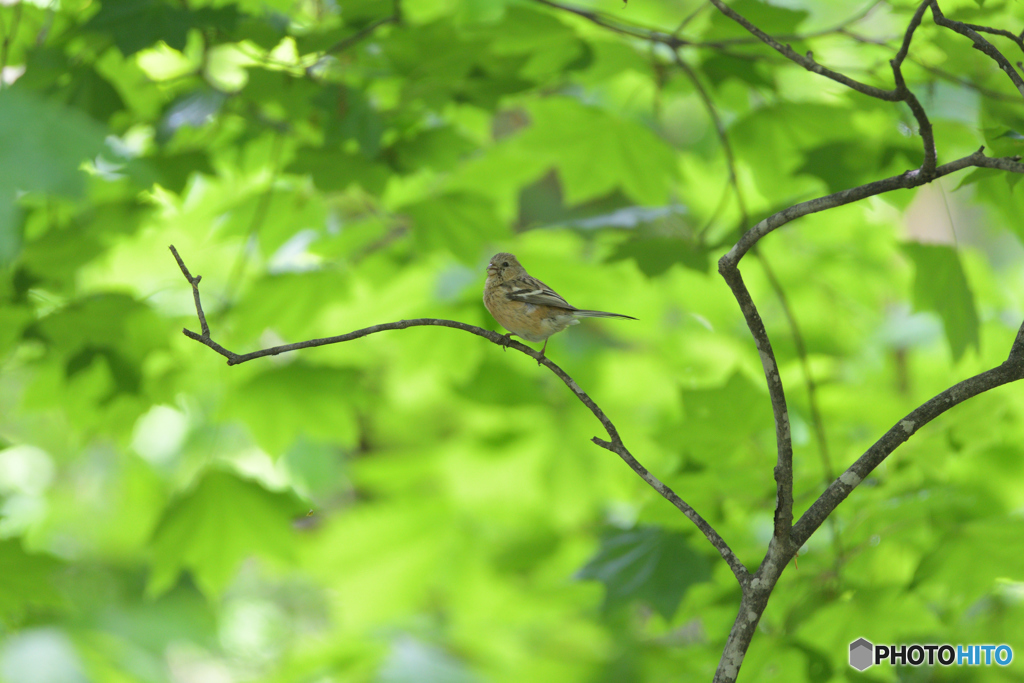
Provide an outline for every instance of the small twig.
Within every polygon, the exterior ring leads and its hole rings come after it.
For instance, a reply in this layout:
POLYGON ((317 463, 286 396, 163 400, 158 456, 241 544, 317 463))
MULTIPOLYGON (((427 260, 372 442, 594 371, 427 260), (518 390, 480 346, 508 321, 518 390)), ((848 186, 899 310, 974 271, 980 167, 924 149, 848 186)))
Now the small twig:
POLYGON ((932 126, 925 110, 916 97, 906 84, 900 68, 894 59, 891 64, 896 85, 896 92, 900 94, 900 99, 906 102, 918 124, 918 131, 922 139, 924 157, 920 170, 922 177, 929 179, 933 178, 937 162, 937 154, 932 126))
POLYGON ((897 93, 907 104, 918 123, 919 132, 922 138, 924 153, 924 159, 920 169, 923 176, 930 177, 934 174, 937 163, 937 154, 932 126, 926 112, 916 97, 908 87, 902 73, 902 65, 908 54, 914 32, 920 24, 925 11, 933 0, 925 0, 918 8, 912 17, 905 32, 903 41, 899 50, 894 58, 890 61, 897 93))
POLYGON ((905 32, 901 46, 893 60, 895 68, 901 67, 908 54, 913 35, 920 24, 926 10, 931 4, 933 0, 924 0, 915 12, 911 19, 905 32))
MULTIPOLYGON (((201 338, 207 340, 210 338, 210 331, 202 306, 198 287, 202 276, 192 276, 174 246, 170 245, 169 249, 177 262, 184 276, 192 288, 197 313, 201 326, 202 333, 201 338)), ((217 351, 223 355, 229 354, 231 352, 217 351)), ((185 330, 185 334, 190 336, 189 331, 185 330)))
POLYGON ((566 372, 541 353, 504 335, 469 324, 445 319, 423 318, 379 324, 341 335, 276 346, 244 354, 238 354, 227 349, 212 340, 201 302, 198 286, 202 276, 191 275, 175 247, 171 244, 170 249, 183 274, 192 287, 197 313, 202 329, 201 334, 185 328, 182 334, 210 348, 227 359, 229 365, 236 365, 255 359, 293 351, 349 341, 380 332, 420 326, 436 326, 458 329, 486 339, 497 345, 519 351, 533 358, 553 372, 594 415, 606 430, 610 440, 606 441, 594 436, 592 440, 595 444, 618 455, 637 474, 659 494, 671 503, 696 525, 729 565, 741 587, 745 588, 751 575, 723 538, 690 506, 671 489, 640 464, 625 446, 614 424, 597 404, 578 385, 566 372))
POLYGON ((745 202, 739 184, 734 155, 730 139, 724 123, 709 93, 704 87, 695 71, 683 60, 677 51, 673 52, 675 64, 680 68, 693 84, 714 126, 725 156, 729 177, 729 181, 735 195, 743 223, 746 224, 748 214, 745 202))
POLYGON ((401 8, 399 0, 395 0, 394 9, 391 15, 382 18, 372 22, 362 29, 351 35, 339 41, 330 47, 324 52, 327 54, 338 54, 369 37, 380 28, 386 25, 401 23, 401 8))
MULTIPOLYGON (((866 7, 858 14, 850 17, 833 26, 806 33, 794 34, 776 34, 775 40, 795 42, 801 42, 816 38, 834 35, 847 35, 849 27, 863 20, 879 6, 884 4, 884 0, 877 0, 873 4, 866 7)), ((719 49, 729 46, 738 46, 756 44, 762 41, 755 36, 745 37, 729 38, 711 41, 694 41, 690 43, 693 47, 719 49)), ((702 4, 702 8, 707 6, 702 4)))

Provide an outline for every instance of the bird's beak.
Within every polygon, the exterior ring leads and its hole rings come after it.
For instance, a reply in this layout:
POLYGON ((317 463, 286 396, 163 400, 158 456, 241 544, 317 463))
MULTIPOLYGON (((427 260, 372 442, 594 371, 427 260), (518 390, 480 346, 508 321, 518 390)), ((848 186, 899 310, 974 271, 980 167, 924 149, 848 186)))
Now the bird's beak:
POLYGON ((487 265, 486 272, 490 275, 496 275, 498 272, 498 267, 492 262, 487 265))

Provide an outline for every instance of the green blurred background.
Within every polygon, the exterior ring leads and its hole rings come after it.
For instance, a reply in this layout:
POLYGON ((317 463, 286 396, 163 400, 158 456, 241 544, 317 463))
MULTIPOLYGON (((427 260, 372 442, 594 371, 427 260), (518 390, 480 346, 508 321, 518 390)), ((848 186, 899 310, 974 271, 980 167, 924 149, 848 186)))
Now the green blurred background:
MULTIPOLYGON (((774 500, 774 428, 758 352, 714 263, 752 222, 791 204, 918 167, 922 143, 907 107, 874 101, 788 63, 702 1, 606 0, 585 3, 592 16, 529 0, 181 0, 0 2, 0 453, 0 682, 9 683, 647 682, 711 679, 740 599, 733 575, 698 531, 614 456, 589 442, 604 430, 557 378, 529 358, 454 329, 420 327, 234 366, 180 332, 198 328, 190 289, 166 247, 174 243, 200 284, 214 339, 237 353, 412 317, 442 317, 498 329, 480 302, 485 266, 493 252, 509 251, 575 305, 633 315, 640 321, 589 321, 551 339, 547 353, 606 411, 637 458, 707 518, 753 570, 770 538, 774 500), (716 120, 735 159, 735 187, 716 120), (674 57, 665 35, 686 41, 674 57)), ((797 515, 874 440, 924 399, 1005 358, 1024 313, 1024 198, 1015 176, 968 170, 927 186, 804 218, 773 234, 740 265, 774 343, 792 415, 797 515)), ((740 675, 743 681, 1022 681, 1021 666, 945 670, 849 669, 848 642, 1008 643, 1024 658, 1024 395, 1012 384, 969 401, 918 432, 840 507, 780 579, 740 675)), ((940 164, 985 146, 990 155, 1020 154, 1024 130, 1019 94, 992 61, 925 15, 904 70, 935 126, 940 164)), ((891 88, 893 57, 916 2, 736 0, 729 5, 803 54, 868 83, 891 88)), ((1020 1, 942 0, 948 17, 1020 32, 1020 1)), ((991 37, 1016 62, 1013 42, 991 37)))

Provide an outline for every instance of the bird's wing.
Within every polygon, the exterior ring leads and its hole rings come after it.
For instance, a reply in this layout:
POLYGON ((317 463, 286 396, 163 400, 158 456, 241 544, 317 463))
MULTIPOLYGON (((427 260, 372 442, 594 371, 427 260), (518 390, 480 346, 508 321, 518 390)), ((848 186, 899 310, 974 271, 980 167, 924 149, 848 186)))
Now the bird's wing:
POLYGON ((554 306, 572 311, 577 310, 549 287, 532 276, 528 276, 503 283, 508 299, 531 304, 554 306))

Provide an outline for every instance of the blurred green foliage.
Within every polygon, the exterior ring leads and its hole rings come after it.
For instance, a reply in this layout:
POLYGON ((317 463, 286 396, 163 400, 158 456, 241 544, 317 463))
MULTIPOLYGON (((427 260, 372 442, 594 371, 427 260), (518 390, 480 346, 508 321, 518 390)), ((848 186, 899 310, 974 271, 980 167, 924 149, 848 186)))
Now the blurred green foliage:
MULTIPOLYGON (((197 327, 190 289, 166 248, 175 243, 201 286, 215 340, 238 352, 414 317, 443 317, 496 328, 480 301, 484 264, 495 251, 509 251, 576 305, 633 314, 639 322, 588 321, 552 339, 548 352, 604 408, 637 458, 707 518, 752 569, 761 560, 774 513, 774 430, 759 358, 735 303, 711 265, 752 221, 795 202, 917 167, 922 150, 908 109, 857 95, 786 62, 699 0, 603 0, 586 3, 616 25, 653 28, 691 41, 678 52, 708 94, 730 140, 743 206, 736 201, 721 140, 699 91, 665 46, 627 36, 563 9, 525 0, 406 0, 399 9, 385 0, 70 0, 0 4, 4 83, 0 96, 0 682, 580 681, 710 680, 739 602, 734 577, 699 532, 612 455, 589 443, 602 428, 557 379, 529 359, 450 328, 413 328, 230 367, 179 331, 197 327)), ((1024 313, 1023 195, 1016 177, 978 171, 805 218, 772 235, 741 266, 774 342, 791 409, 798 516, 833 477, 914 406, 969 374, 1002 362, 1024 313), (763 268, 768 263, 788 298, 816 385, 825 441, 818 440, 796 336, 763 268)), ((1024 397, 1014 384, 974 399, 920 430, 840 507, 778 584, 742 671, 743 680, 845 680, 848 642, 1008 643, 1023 655, 1024 583, 1024 397)), ((924 16, 904 72, 935 123, 940 163, 972 152, 1021 153, 1020 96, 991 60, 924 16)), ((783 7, 743 0, 732 7, 822 63, 878 86, 891 87, 891 59, 917 3, 798 0, 783 7)), ((946 15, 1019 33, 1019 2, 943 0, 946 15)), ((871 680, 1021 680, 1017 667, 873 672, 871 680)), ((1013 59, 1013 43, 991 37, 1013 59)))

